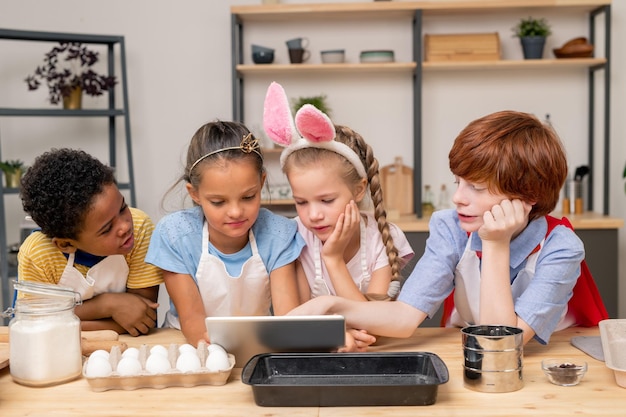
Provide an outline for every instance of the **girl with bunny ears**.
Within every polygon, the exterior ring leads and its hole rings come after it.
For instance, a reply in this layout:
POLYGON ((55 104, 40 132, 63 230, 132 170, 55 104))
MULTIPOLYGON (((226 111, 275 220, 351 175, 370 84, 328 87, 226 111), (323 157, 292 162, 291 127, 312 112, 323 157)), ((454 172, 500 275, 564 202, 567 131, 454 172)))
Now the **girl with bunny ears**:
POLYGON ((157 225, 145 260, 163 269, 164 281, 171 300, 164 326, 181 329, 188 342, 195 345, 201 340, 209 342, 204 321, 206 316, 284 315, 300 303, 295 273, 295 262, 304 244, 294 221, 272 213, 261 207, 261 192, 266 177, 259 142, 243 124, 235 122, 217 121, 202 125, 193 136, 187 152, 187 163, 180 181, 184 181, 188 193, 194 203, 194 207, 168 214, 157 225))
POLYGON ((414 254, 403 232, 396 226, 386 221, 378 170, 379 165, 371 148, 358 133, 344 126, 334 126, 328 116, 311 105, 305 105, 296 113, 294 125, 285 91, 278 83, 272 83, 268 88, 264 110, 264 127, 269 137, 276 143, 286 147, 280 157, 281 166, 290 184, 296 205, 298 229, 307 243, 296 264, 301 301, 305 301, 321 295, 335 295, 354 300, 394 300, 400 289, 402 268, 414 254), (373 214, 361 212, 358 206, 365 202, 368 188, 374 208, 373 214))

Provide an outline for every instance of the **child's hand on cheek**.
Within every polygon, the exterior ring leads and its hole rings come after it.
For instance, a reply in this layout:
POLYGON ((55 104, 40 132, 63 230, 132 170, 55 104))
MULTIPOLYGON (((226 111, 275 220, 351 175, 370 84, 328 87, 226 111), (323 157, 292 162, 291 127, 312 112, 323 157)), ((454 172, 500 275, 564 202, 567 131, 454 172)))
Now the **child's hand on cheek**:
POLYGON ((528 203, 515 198, 515 200, 504 200, 499 204, 494 205, 491 210, 484 213, 483 218, 483 224, 478 231, 480 238, 484 241, 503 241, 510 242, 513 236, 517 234, 526 227, 532 206, 528 203))
POLYGON ((343 254, 353 235, 358 232, 360 223, 360 213, 355 201, 350 201, 343 212, 338 218, 337 223, 329 238, 324 243, 322 249, 322 256, 327 259, 329 257, 335 257, 340 258, 343 262, 343 254))

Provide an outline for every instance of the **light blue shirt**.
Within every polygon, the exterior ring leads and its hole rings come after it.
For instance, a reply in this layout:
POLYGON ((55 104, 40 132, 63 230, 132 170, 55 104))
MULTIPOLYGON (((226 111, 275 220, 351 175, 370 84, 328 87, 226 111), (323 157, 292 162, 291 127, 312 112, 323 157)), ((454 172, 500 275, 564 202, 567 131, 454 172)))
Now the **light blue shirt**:
MULTIPOLYGON (((584 247, 582 242, 574 232, 565 226, 558 225, 545 240, 537 261, 534 278, 514 302, 516 314, 535 331, 537 340, 542 343, 548 343, 551 334, 557 326, 571 296, 573 288, 580 274, 580 264, 584 257, 584 247)), ((432 215, 429 225, 430 234, 427 240, 425 252, 404 284, 397 300, 410 305, 432 317, 437 311, 443 301, 454 289, 454 271, 462 256, 468 240, 467 232, 461 229, 455 209, 437 211, 432 215)), ((528 257, 546 236, 547 224, 545 216, 531 222, 510 244, 510 281, 512 282, 525 265, 528 257)), ((477 233, 473 233, 470 246, 473 251, 482 251, 482 242, 477 233)))
MULTIPOLYGON (((167 271, 190 275, 195 278, 202 251, 202 231, 204 216, 200 207, 195 207, 172 213, 162 218, 158 223, 153 233, 146 258, 146 262, 153 264, 167 271)), ((259 253, 269 273, 296 260, 305 244, 297 229, 296 221, 277 215, 266 209, 262 208, 257 219, 252 228, 257 244, 259 253)), ((223 261, 229 274, 233 276, 239 276, 243 265, 247 259, 252 256, 252 251, 249 243, 239 252, 232 254, 223 254, 209 243, 209 253, 217 257, 223 261)))

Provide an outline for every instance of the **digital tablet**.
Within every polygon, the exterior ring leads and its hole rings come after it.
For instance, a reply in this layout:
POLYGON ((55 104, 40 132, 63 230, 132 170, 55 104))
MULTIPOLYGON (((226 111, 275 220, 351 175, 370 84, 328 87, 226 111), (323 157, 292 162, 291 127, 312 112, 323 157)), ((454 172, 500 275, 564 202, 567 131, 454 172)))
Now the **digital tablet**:
POLYGON ((345 321, 343 316, 335 315, 312 315, 310 316, 243 316, 221 317, 206 317, 205 322, 210 342, 220 345, 229 353, 234 354, 236 361, 236 366, 241 367, 253 356, 260 353, 293 352, 331 352, 345 345, 345 321))

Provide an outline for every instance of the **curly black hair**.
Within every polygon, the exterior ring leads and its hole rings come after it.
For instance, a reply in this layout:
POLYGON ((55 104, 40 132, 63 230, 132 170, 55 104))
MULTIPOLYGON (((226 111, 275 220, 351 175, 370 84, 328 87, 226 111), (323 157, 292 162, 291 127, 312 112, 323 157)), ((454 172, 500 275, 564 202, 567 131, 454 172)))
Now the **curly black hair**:
POLYGON ((64 148, 62 149, 53 149, 37 157, 31 167, 27 170, 22 179, 20 192, 23 208, 48 237, 76 239, 83 226, 86 214, 92 204, 94 197, 103 192, 104 186, 116 183, 113 169, 105 165, 95 158, 83 151, 64 148))

